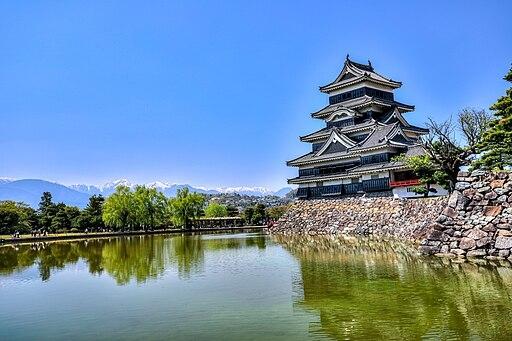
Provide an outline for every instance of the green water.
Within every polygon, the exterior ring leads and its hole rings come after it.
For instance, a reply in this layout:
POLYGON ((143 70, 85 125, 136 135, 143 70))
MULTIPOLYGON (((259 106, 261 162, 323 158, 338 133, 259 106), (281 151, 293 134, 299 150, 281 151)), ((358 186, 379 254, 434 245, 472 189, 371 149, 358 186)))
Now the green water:
POLYGON ((259 234, 214 234, 208 235, 143 236, 82 241, 0 247, 0 340, 62 340, 101 339, 146 340, 161 339, 184 340, 210 340, 401 339, 472 339, 496 340, 512 338, 512 269, 505 266, 453 263, 431 258, 419 258, 410 247, 365 239, 352 239, 312 237, 272 237, 259 234))

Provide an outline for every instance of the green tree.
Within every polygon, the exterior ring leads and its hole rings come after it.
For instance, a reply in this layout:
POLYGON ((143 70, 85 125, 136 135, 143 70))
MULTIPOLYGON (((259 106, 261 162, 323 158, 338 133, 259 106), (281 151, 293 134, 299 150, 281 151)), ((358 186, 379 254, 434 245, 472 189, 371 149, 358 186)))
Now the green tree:
MULTIPOLYGON (((479 146, 479 150, 482 156, 472 164, 473 168, 498 169, 502 170, 508 167, 512 166, 512 86, 506 90, 505 96, 500 97, 497 102, 492 105, 490 109, 494 112, 495 118, 491 121, 489 129, 483 135, 483 139, 479 146)), ((507 82, 512 82, 512 67, 504 78, 507 82)))
POLYGON ((215 202, 210 202, 206 208, 204 212, 205 212, 205 216, 209 218, 216 217, 227 217, 228 215, 228 211, 226 206, 219 204, 215 202))
POLYGON ((114 193, 104 201, 102 217, 105 225, 119 229, 131 229, 135 226, 136 218, 135 220, 134 198, 133 194, 127 186, 119 186, 114 193))
POLYGON ((407 167, 411 169, 415 175, 419 178, 421 185, 413 187, 412 191, 418 194, 423 194, 426 198, 431 193, 437 191, 432 186, 434 183, 447 188, 449 187, 449 178, 446 173, 439 169, 439 168, 428 155, 422 155, 407 157, 404 155, 400 155, 392 159, 395 161, 401 161, 405 163, 407 167))
POLYGON ((74 206, 66 206, 64 210, 67 217, 69 221, 69 225, 65 227, 68 228, 78 228, 80 227, 79 223, 80 223, 81 212, 79 208, 74 206))
POLYGON ((250 206, 245 209, 243 213, 243 217, 246 223, 249 224, 258 225, 263 224, 267 217, 266 214, 265 209, 265 205, 264 205, 260 203, 253 206, 250 206))
POLYGON ((231 217, 235 217, 239 215, 239 209, 231 205, 227 205, 226 210, 227 208, 227 216, 231 217))
POLYGON ((71 222, 68 216, 66 209, 67 208, 65 204, 64 203, 60 203, 56 205, 55 204, 56 211, 55 215, 52 217, 52 221, 50 226, 50 230, 53 232, 58 232, 56 231, 66 229, 71 226, 71 222))
POLYGON ((176 197, 169 200, 168 206, 171 219, 174 225, 182 227, 188 229, 190 220, 198 217, 202 210, 205 202, 205 197, 197 193, 192 193, 187 189, 189 188, 185 188, 178 191, 176 197))
POLYGON ((266 219, 265 206, 266 205, 260 204, 256 204, 254 208, 254 215, 253 215, 251 223, 257 225, 263 224, 266 219))
POLYGON ((52 201, 52 196, 50 192, 44 192, 41 198, 39 205, 38 213, 39 217, 39 224, 42 228, 51 229, 52 221, 57 212, 57 207, 52 201))
POLYGON ((10 234, 18 231, 22 233, 26 233, 35 228, 32 224, 34 223, 35 211, 26 204, 12 201, 0 201, 0 234, 10 234))
POLYGON ((136 217, 136 222, 139 227, 148 228, 154 228, 163 224, 164 224, 167 202, 167 198, 160 192, 153 188, 148 188, 144 186, 137 186, 134 193, 133 192, 136 217))
POLYGON ((254 207, 250 206, 248 207, 246 207, 243 212, 243 218, 246 224, 251 224, 253 219, 254 213, 254 207))
POLYGON ((267 217, 272 220, 275 221, 279 220, 284 213, 285 213, 289 206, 283 205, 280 206, 276 206, 267 208, 265 211, 267 217))
POLYGON ((91 229, 102 228, 105 226, 102 217, 103 211, 103 207, 105 200, 102 195, 94 195, 89 198, 88 204, 86 207, 81 213, 78 219, 78 224, 79 228, 84 229, 86 228, 91 229))

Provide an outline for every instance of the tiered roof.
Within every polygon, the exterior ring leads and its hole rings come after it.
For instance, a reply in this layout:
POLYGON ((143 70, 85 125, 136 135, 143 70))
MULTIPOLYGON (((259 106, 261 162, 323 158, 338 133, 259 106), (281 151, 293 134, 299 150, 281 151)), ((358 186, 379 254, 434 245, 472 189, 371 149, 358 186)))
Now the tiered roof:
POLYGON ((387 147, 408 148, 418 143, 407 137, 399 122, 386 125, 379 122, 375 122, 368 136, 362 142, 357 142, 351 139, 343 132, 343 128, 332 128, 329 137, 318 151, 311 152, 286 163, 291 166, 296 166, 322 162, 349 158, 360 155, 360 153, 372 150, 382 149, 387 147), (323 154, 331 144, 340 142, 344 146, 343 150, 331 153, 323 154))
POLYGON ((355 110, 360 110, 373 105, 386 109, 397 108, 403 112, 407 112, 414 111, 415 107, 411 105, 406 104, 395 101, 392 101, 365 95, 365 96, 360 97, 340 103, 334 104, 330 104, 316 112, 311 113, 312 118, 324 119, 340 111, 355 110))
POLYGON ((383 76, 375 72, 369 60, 367 65, 354 62, 349 59, 349 55, 347 55, 343 69, 333 82, 320 87, 320 91, 327 93, 334 91, 340 88, 356 84, 360 82, 366 81, 385 86, 395 89, 400 87, 402 83, 383 76))
MULTIPOLYGON (((408 155, 419 155, 425 153, 417 138, 420 135, 428 133, 429 130, 409 124, 402 115, 414 110, 414 106, 387 99, 369 96, 366 90, 357 97, 346 100, 340 103, 330 104, 316 112, 312 113, 311 117, 326 120, 327 126, 317 131, 300 137, 301 142, 323 143, 311 152, 287 162, 288 166, 309 166, 321 163, 329 166, 331 162, 345 165, 346 169, 335 174, 300 176, 290 180, 290 183, 303 183, 315 181, 323 181, 340 179, 388 170, 407 169, 405 165, 398 161, 391 161, 366 164, 361 164, 360 158, 382 153, 391 153, 404 152, 408 155)), ((363 88, 373 88, 389 93, 403 84, 376 73, 371 63, 362 64, 351 61, 347 56, 343 69, 334 81, 319 88, 322 92, 336 96, 340 95, 345 87, 351 91, 363 88)))

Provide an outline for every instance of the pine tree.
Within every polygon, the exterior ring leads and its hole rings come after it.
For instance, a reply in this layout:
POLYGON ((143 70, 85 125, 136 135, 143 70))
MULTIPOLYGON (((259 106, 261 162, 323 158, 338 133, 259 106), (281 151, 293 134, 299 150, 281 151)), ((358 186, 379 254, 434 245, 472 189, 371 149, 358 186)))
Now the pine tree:
POLYGON ((39 223, 42 228, 49 229, 51 226, 53 218, 57 212, 57 207, 52 201, 52 196, 50 192, 44 192, 41 198, 38 211, 39 217, 39 223))
MULTIPOLYGON (((484 133, 483 140, 479 146, 479 151, 482 153, 481 158, 473 163, 473 168, 496 169, 503 169, 512 166, 512 87, 506 90, 506 95, 499 98, 497 102, 489 108, 494 111, 495 119, 491 122, 488 130, 484 133)), ((512 67, 504 78, 507 81, 512 83, 512 67)))

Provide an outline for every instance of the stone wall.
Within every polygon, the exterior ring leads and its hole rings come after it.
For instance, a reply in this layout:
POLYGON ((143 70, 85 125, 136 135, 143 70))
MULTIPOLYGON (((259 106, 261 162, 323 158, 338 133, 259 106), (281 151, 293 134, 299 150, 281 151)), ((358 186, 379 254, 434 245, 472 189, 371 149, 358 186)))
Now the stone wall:
POLYGON ((301 201, 295 202, 285 214, 269 231, 275 234, 304 234, 315 235, 320 234, 324 235, 329 234, 370 235, 382 237, 398 238, 408 240, 423 239, 428 232, 433 220, 439 215, 446 205, 446 198, 397 199, 393 198, 372 198, 356 197, 358 198, 328 199, 301 201))
POLYGON ((488 259, 501 259, 510 257, 512 249, 512 173, 505 173, 487 174, 481 171, 474 171, 473 173, 463 172, 459 173, 456 189, 449 199, 447 205, 437 219, 435 223, 431 225, 426 237, 421 243, 420 251, 426 254, 434 254, 453 257, 484 257, 488 259))

